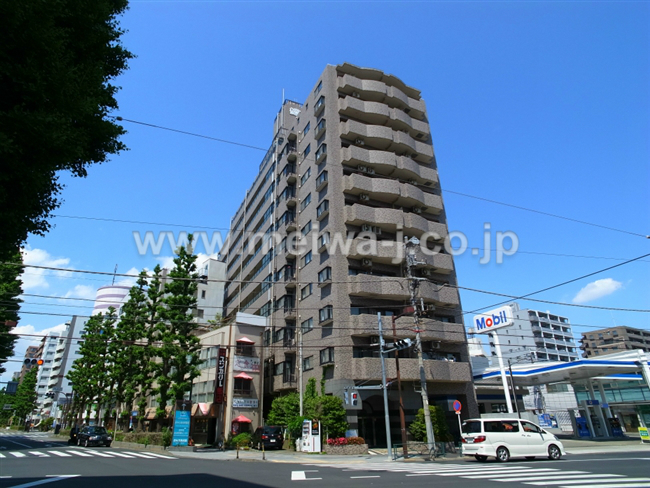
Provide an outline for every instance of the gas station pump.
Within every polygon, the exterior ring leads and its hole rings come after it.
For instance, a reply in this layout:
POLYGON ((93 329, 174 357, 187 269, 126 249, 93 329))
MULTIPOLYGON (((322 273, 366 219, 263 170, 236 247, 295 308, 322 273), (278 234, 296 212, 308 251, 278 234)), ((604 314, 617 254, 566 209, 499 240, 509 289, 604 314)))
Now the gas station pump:
POLYGON ((317 420, 304 420, 302 428, 301 449, 302 452, 321 452, 321 435, 320 422, 317 420))

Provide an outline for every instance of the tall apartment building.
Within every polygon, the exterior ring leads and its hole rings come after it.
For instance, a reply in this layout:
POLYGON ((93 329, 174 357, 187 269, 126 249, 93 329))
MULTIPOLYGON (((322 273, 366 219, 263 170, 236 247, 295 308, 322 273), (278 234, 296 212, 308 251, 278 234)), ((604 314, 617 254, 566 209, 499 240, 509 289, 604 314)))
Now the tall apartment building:
POLYGON ((580 349, 583 349, 583 357, 587 358, 591 357, 598 356, 634 349, 650 352, 650 331, 624 326, 618 326, 586 332, 582 334, 580 349))
MULTIPOLYGON (((268 398, 300 387, 301 380, 325 378, 326 392, 343 397, 345 388, 381 382, 378 342, 377 312, 382 313, 384 328, 391 337, 394 317, 397 337, 413 337, 413 316, 401 316, 410 299, 403 258, 404 238, 429 236, 428 249, 442 243, 448 231, 425 104, 418 90, 381 71, 346 64, 327 66, 304 103, 285 100, 275 120, 273 141, 259 168, 259 173, 231 221, 231 232, 224 251, 228 281, 225 291, 225 314, 231 318, 239 311, 268 317, 266 364, 268 398), (305 247, 292 253, 296 241, 305 247)), ((450 412, 450 427, 458 425, 450 404, 460 399, 468 415, 478 414, 452 257, 443 251, 432 256, 419 251, 416 275, 420 279, 417 294, 427 312, 421 326, 429 400, 450 412)), ((348 407, 348 423, 373 445, 385 445, 382 396, 380 390, 359 390, 362 403, 348 407)), ((422 405, 416 356, 412 349, 400 352, 400 365, 407 422, 422 405)), ((398 395, 393 386, 389 396, 393 435, 399 437, 398 395)), ((396 378, 395 361, 387 360, 387 377, 396 378)))
MULTIPOLYGON (((37 378, 37 408, 41 416, 49 416, 49 409, 45 409, 45 403, 48 399, 47 395, 49 382, 52 371, 53 364, 59 337, 55 335, 44 336, 41 341, 37 356, 43 359, 43 365, 39 367, 37 378)), ((51 405, 51 401, 47 402, 51 405)))
MULTIPOLYGON (((578 360, 579 356, 570 323, 567 318, 547 312, 538 311, 529 309, 521 309, 517 303, 508 304, 512 310, 514 321, 512 326, 503 328, 498 331, 502 355, 504 359, 520 358, 527 355, 531 361, 561 361, 566 362, 578 360)), ((490 341, 491 355, 496 356, 494 343, 490 341)))

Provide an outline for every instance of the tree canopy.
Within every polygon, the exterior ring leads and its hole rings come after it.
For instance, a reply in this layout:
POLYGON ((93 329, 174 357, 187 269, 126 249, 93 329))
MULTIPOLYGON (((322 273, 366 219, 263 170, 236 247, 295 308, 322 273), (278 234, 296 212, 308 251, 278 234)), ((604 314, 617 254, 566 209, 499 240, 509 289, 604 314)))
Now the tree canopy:
POLYGON ((126 131, 107 114, 118 107, 115 95, 119 88, 111 82, 127 68, 127 61, 134 56, 121 45, 120 38, 124 31, 119 26, 117 19, 127 8, 127 0, 95 0, 88 2, 69 0, 37 0, 33 1, 4 1, 0 7, 0 138, 0 242, 0 261, 7 260, 8 255, 22 244, 30 233, 42 235, 49 230, 51 212, 61 204, 60 196, 63 186, 58 179, 62 171, 78 177, 86 177, 88 165, 105 162, 109 156, 127 148, 118 138, 126 131))
MULTIPOLYGON (((0 260, 0 296, 2 296, 0 303, 0 375, 7 370, 2 366, 13 354, 14 346, 18 336, 11 333, 11 330, 19 320, 18 312, 22 301, 19 297, 22 293, 22 282, 20 279, 21 268, 17 266, 5 265, 0 260)), ((9 258, 11 262, 22 262, 22 257, 19 251, 15 251, 9 258)))

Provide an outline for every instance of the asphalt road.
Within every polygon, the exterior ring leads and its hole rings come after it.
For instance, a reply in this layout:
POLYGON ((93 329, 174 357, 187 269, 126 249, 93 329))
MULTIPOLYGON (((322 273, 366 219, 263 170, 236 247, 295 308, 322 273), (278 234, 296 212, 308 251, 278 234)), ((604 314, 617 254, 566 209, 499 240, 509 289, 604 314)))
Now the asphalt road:
POLYGON ((392 487, 396 486, 449 488, 460 482, 466 487, 484 488, 509 486, 516 487, 617 488, 650 487, 650 457, 647 452, 592 455, 573 455, 556 462, 543 459, 532 461, 514 461, 504 464, 494 462, 480 463, 472 459, 431 463, 386 463, 382 458, 374 462, 356 462, 329 464, 302 464, 253 461, 220 461, 185 458, 177 458, 173 455, 111 448, 77 448, 39 434, 8 434, 1 432, 0 437, 0 488, 50 485, 54 488, 97 487, 141 488, 151 486, 159 488, 210 486, 247 488, 260 487, 276 487, 281 488, 306 482, 310 485, 349 487, 392 487))

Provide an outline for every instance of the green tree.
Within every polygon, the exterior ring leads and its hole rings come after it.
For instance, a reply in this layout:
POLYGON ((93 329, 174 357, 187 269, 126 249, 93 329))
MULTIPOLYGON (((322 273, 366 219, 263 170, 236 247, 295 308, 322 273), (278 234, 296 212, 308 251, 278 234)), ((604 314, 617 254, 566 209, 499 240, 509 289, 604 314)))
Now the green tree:
POLYGON ((32 367, 25 375, 22 381, 18 387, 13 402, 13 406, 16 416, 20 419, 21 423, 24 423, 25 419, 32 413, 36 406, 37 398, 36 386, 37 384, 37 377, 38 367, 32 367))
POLYGON ((135 286, 131 288, 128 300, 123 307, 121 316, 115 328, 114 339, 109 345, 109 354, 113 365, 111 371, 111 381, 114 385, 116 402, 118 410, 123 403, 125 408, 131 411, 135 397, 138 392, 141 381, 142 367, 148 368, 148 358, 146 352, 148 344, 142 341, 146 338, 146 320, 147 300, 146 289, 148 282, 146 271, 141 271, 135 286))
MULTIPOLYGON (((453 440, 452 436, 451 436, 444 411, 440 407, 429 405, 430 414, 436 442, 447 442, 453 440)), ((426 427, 424 416, 424 409, 419 409, 414 421, 409 426, 409 432, 412 434, 416 441, 427 442, 426 427)))
MULTIPOLYGON (((22 268, 18 266, 6 265, 0 261, 0 297, 3 297, 0 301, 0 376, 7 370, 2 366, 13 354, 15 342, 17 339, 17 335, 11 333, 11 329, 19 320, 18 314, 22 301, 19 297, 22 293, 22 282, 20 279, 20 275, 22 268)), ((20 252, 16 251, 9 258, 9 262, 22 263, 22 256, 20 252)))
POLYGON ((83 334, 83 341, 79 350, 80 358, 76 359, 66 377, 73 383, 78 412, 85 411, 85 419, 89 422, 91 412, 94 405, 97 419, 101 418, 102 409, 107 410, 113 400, 114 385, 111 379, 111 371, 113 367, 109 355, 109 343, 113 340, 117 318, 115 309, 110 306, 106 314, 93 315, 86 323, 83 334))
POLYGON ((299 416, 299 396, 297 392, 291 392, 287 394, 273 399, 267 420, 267 424, 271 425, 288 426, 295 418, 299 416))
POLYGON ((198 276, 195 263, 196 257, 191 250, 192 235, 188 235, 190 246, 182 246, 176 251, 177 255, 174 259, 175 267, 168 273, 164 287, 163 309, 161 315, 162 320, 157 323, 152 331, 155 344, 152 352, 155 360, 150 363, 154 372, 155 387, 151 390, 157 395, 158 405, 156 415, 159 419, 166 417, 166 408, 172 399, 180 400, 190 390, 192 380, 200 374, 197 366, 201 363, 200 356, 201 343, 196 333, 198 325, 194 320, 198 276))
POLYGON ((0 262, 6 261, 8 256, 25 241, 29 233, 43 235, 51 228, 48 219, 61 202, 59 198, 63 186, 59 181, 60 173, 67 172, 78 177, 86 177, 88 165, 105 162, 109 156, 126 148, 119 138, 126 131, 107 114, 118 107, 115 95, 119 88, 111 82, 127 68, 127 61, 134 56, 121 45, 120 38, 123 33, 117 19, 127 8, 127 0, 94 0, 90 3, 71 0, 3 1, 0 10, 0 141, 0 230, 0 262))

